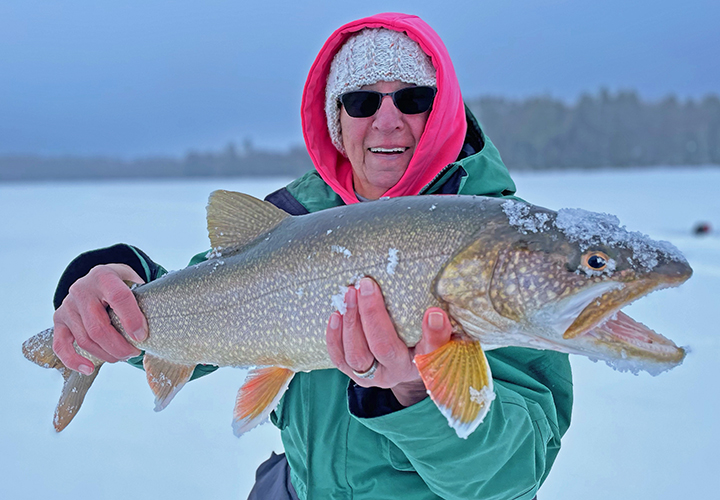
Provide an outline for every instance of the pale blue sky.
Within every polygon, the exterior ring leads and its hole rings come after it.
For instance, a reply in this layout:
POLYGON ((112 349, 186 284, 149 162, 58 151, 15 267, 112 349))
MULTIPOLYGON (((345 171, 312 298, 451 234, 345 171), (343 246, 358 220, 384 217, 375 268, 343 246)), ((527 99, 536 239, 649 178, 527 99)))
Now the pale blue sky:
POLYGON ((153 0, 64 1, 4 0, 0 5, 0 153, 97 154, 131 157, 159 154, 183 155, 188 149, 219 149, 230 141, 240 143, 249 136, 258 147, 284 148, 302 143, 299 109, 302 86, 315 55, 329 34, 345 22, 385 10, 418 14, 439 32, 451 53, 465 97, 493 94, 516 98, 544 94, 572 101, 582 92, 596 92, 602 85, 612 90, 637 89, 644 98, 657 99, 670 93, 695 98, 720 91, 720 4, 717 0, 657 1, 474 0, 362 1, 349 5, 336 1, 313 0, 272 2, 153 0))

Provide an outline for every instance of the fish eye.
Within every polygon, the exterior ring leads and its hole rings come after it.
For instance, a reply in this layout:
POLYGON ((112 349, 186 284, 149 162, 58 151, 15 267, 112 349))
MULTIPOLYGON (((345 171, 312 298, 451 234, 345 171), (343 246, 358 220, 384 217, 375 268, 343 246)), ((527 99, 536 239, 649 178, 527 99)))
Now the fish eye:
POLYGON ((590 269, 596 271, 600 271, 604 270, 607 266, 609 258, 606 254, 600 251, 595 251, 590 253, 583 255, 583 265, 590 269))

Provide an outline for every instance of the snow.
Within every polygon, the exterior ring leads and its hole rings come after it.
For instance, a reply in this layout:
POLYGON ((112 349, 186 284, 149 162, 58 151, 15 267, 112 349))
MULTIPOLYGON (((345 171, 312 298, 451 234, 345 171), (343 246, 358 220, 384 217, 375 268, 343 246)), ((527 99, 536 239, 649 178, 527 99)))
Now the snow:
MULTIPOLYGON (((141 498, 247 498, 258 463, 282 449, 278 431, 271 425, 262 425, 238 439, 231 432, 233 405, 245 371, 226 368, 187 384, 163 412, 152 412, 154 398, 141 371, 124 364, 104 365, 75 420, 59 435, 52 428, 53 413, 63 382, 59 374, 27 362, 19 350, 23 341, 51 325, 52 296, 57 279, 70 260, 83 251, 124 241, 135 244, 169 269, 183 268, 192 254, 209 249, 204 216, 208 193, 220 187, 261 196, 286 184, 282 181, 234 180, 221 179, 209 181, 153 181, 133 183, 0 184, 0 210, 7 215, 0 223, 0 258, 3 263, 4 286, 0 288, 0 345, 5 355, 0 432, 0 498, 110 499, 141 498)), ((636 499, 715 498, 720 439, 720 393, 714 385, 720 351, 716 312, 720 288, 720 236, 716 232, 697 238, 691 230, 699 220, 720 228, 720 169, 687 169, 613 170, 589 173, 514 174, 520 197, 555 210, 568 206, 615 214, 628 227, 671 242, 683 252, 696 274, 682 287, 657 292, 625 309, 626 313, 679 344, 694 348, 680 367, 657 376, 623 374, 582 357, 572 357, 575 393, 573 421, 553 470, 537 496, 541 499, 636 499)))
POLYGON ((347 310, 347 304, 345 301, 345 296, 347 293, 348 288, 340 286, 337 294, 331 296, 331 303, 333 308, 339 312, 344 315, 347 310))
POLYGON ((386 267, 386 272, 391 275, 395 275, 395 270, 398 264, 398 258, 399 250, 395 248, 390 248, 388 251, 388 263, 386 267))
POLYGON ((523 234, 530 232, 542 232, 546 229, 545 225, 548 221, 550 217, 547 213, 538 213, 530 214, 530 206, 526 203, 513 200, 508 200, 502 204, 502 208, 508 217, 508 222, 512 225, 518 227, 523 234))
POLYGON ((331 252, 343 255, 346 258, 348 258, 352 256, 352 255, 351 251, 344 247, 339 245, 332 245, 331 248, 331 252))
POLYGON ((684 256, 675 246, 666 241, 656 241, 641 232, 627 230, 625 226, 621 226, 617 216, 604 213, 596 213, 581 209, 561 208, 555 221, 555 226, 562 231, 570 241, 578 242, 583 249, 598 245, 616 246, 630 249, 640 265, 649 270, 655 267, 658 263, 657 257, 661 256, 668 260, 685 261, 684 256))

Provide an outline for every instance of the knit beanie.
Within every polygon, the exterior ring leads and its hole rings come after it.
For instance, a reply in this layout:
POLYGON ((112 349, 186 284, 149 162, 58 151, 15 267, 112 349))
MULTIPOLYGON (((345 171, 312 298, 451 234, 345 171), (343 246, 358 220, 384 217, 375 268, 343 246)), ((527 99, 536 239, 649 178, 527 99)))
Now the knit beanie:
POLYGON ((436 71, 430 59, 423 51, 418 44, 404 33, 384 28, 366 28, 347 40, 334 57, 331 64, 326 87, 326 96, 325 109, 328 128, 333 144, 342 154, 346 155, 343 145, 340 122, 340 110, 337 102, 340 95, 352 91, 359 90, 362 86, 374 84, 381 81, 399 81, 420 86, 436 86, 436 71))

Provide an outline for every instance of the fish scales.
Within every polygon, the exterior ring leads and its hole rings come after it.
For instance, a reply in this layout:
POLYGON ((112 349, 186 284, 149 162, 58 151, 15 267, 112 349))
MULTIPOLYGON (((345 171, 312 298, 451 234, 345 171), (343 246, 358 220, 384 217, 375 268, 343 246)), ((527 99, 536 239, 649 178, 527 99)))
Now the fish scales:
MULTIPOLYGON (((334 308, 331 298, 363 276, 374 277, 383 291, 388 309, 402 339, 411 346, 419 341, 421 318, 427 307, 440 305, 433 294, 432 283, 442 267, 458 248, 484 225, 485 218, 467 215, 468 206, 451 198, 441 201, 415 198, 389 200, 345 210, 327 210, 308 217, 290 217, 265 236, 261 236, 239 254, 209 260, 189 269, 174 272, 134 290, 139 304, 148 321, 151 337, 138 347, 178 363, 209 363, 221 366, 280 365, 300 371, 332 367, 325 345, 325 328, 334 308), (387 272, 390 249, 398 250, 398 264, 391 274, 387 272)), ((495 209, 486 212, 488 217, 504 217, 496 203, 495 209)), ((115 317, 114 326, 122 329, 115 317)))

